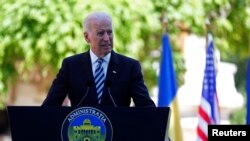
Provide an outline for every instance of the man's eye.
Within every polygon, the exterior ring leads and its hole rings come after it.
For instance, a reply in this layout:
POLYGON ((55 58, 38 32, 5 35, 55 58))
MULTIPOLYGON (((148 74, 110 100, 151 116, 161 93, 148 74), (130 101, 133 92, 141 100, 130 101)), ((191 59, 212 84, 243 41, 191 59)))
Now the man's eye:
POLYGON ((99 36, 101 36, 105 33, 103 32, 98 32, 97 35, 99 36))
POLYGON ((109 31, 107 32, 109 36, 110 35, 112 34, 112 31, 109 31))

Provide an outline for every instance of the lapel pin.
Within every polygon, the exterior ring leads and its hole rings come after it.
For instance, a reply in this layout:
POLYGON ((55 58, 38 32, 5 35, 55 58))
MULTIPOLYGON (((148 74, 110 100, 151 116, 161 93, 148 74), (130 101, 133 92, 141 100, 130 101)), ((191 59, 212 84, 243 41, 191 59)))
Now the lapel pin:
POLYGON ((115 70, 111 71, 115 74, 116 74, 116 71, 115 70))

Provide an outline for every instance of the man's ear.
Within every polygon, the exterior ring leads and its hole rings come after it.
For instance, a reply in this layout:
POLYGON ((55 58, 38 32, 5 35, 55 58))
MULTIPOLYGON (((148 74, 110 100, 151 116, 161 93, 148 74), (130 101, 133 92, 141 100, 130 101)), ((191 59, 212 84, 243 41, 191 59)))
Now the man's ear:
POLYGON ((89 34, 90 33, 84 32, 84 37, 87 43, 90 43, 89 34))

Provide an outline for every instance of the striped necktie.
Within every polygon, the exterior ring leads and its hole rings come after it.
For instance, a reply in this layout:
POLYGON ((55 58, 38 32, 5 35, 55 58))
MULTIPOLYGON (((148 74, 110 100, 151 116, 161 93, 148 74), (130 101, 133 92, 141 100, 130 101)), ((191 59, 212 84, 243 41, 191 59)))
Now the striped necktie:
POLYGON ((95 82, 97 93, 98 101, 99 105, 101 103, 101 99, 104 85, 105 78, 104 71, 102 65, 102 64, 104 60, 101 58, 100 57, 97 61, 97 63, 98 63, 96 68, 95 71, 95 82))

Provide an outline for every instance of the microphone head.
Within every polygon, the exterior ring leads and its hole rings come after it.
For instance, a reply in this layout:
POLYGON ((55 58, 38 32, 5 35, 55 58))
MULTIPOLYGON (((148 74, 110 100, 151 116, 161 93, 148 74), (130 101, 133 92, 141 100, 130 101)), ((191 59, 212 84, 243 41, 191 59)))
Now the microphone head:
POLYGON ((110 80, 106 80, 106 86, 109 87, 111 86, 111 81, 110 80))

